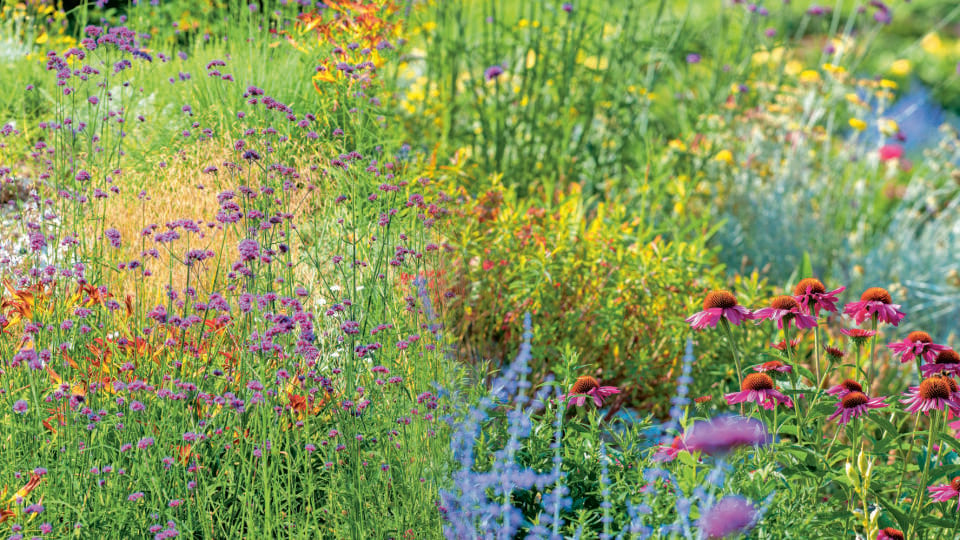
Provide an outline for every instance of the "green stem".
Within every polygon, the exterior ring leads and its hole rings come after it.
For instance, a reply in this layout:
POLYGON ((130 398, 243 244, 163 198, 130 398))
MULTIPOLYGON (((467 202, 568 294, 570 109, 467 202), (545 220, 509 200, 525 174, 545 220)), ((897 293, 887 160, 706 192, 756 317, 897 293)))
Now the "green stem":
POLYGON ((907 453, 903 461, 903 465, 900 480, 898 483, 897 491, 894 500, 898 504, 904 483, 907 469, 912 453, 914 443, 916 439, 916 434, 918 430, 920 417, 918 414, 915 418, 915 423, 914 428, 912 431, 913 434, 909 443, 907 453))
MULTIPOLYGON (((869 375, 863 386, 867 391, 869 396, 870 381, 873 377, 873 368, 875 364, 875 347, 878 334, 874 333, 871 340, 868 369, 869 371, 869 375)), ((875 314, 872 320, 872 330, 876 333, 878 325, 878 318, 875 314)))
POLYGON ((742 373, 738 349, 729 323, 725 318, 721 320, 721 325, 725 332, 726 336, 731 348, 734 359, 738 381, 738 389, 742 389, 742 373))
POLYGON ((918 488, 919 492, 911 508, 911 513, 914 517, 908 532, 907 537, 913 538, 923 505, 924 500, 927 492, 926 488, 933 449, 939 434, 941 413, 934 412, 930 425, 926 456, 923 470, 918 488))

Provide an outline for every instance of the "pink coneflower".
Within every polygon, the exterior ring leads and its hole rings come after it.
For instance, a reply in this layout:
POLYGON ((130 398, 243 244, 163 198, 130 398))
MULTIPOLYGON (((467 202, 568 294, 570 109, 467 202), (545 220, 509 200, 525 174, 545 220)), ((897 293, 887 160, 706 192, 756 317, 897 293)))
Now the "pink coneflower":
POLYGON ((824 350, 829 358, 835 361, 842 360, 845 355, 845 351, 842 349, 833 346, 825 345, 824 350))
POLYGON ((755 402, 767 409, 772 409, 779 403, 791 408, 793 405, 791 399, 775 389, 773 379, 768 375, 764 373, 753 373, 744 377, 741 387, 741 391, 732 393, 725 395, 725 398, 730 405, 747 402, 755 402))
POLYGON ((879 148, 879 157, 881 161, 888 161, 894 159, 899 159, 903 157, 904 153, 903 147, 898 144, 887 144, 879 148))
POLYGON ((758 517, 757 511, 748 500, 740 496, 728 495, 704 511, 698 522, 702 535, 709 539, 718 539, 745 532, 754 526, 758 517))
POLYGON ((857 382, 851 379, 845 379, 840 383, 832 387, 826 391, 827 394, 834 395, 840 398, 842 398, 849 393, 854 392, 863 392, 862 386, 857 382))
POLYGON ((794 297, 800 304, 803 311, 810 312, 811 306, 816 316, 823 310, 836 313, 837 309, 836 304, 838 301, 837 295, 845 290, 845 287, 840 287, 832 291, 827 292, 823 283, 819 280, 815 278, 805 278, 800 281, 794 290, 794 297))
POLYGON ((944 351, 950 348, 942 345, 934 344, 931 337, 928 333, 920 331, 913 331, 901 342, 892 342, 887 345, 893 352, 894 357, 900 356, 900 361, 903 363, 909 362, 918 356, 922 358, 927 362, 932 362, 940 352, 944 351))
POLYGON ((725 454, 744 446, 762 446, 770 443, 770 437, 764 424, 757 419, 729 416, 721 416, 705 421, 697 421, 688 429, 683 442, 688 451, 699 451, 709 455, 725 454))
POLYGON ((739 325, 743 320, 754 319, 753 314, 746 308, 738 304, 734 295, 728 291, 722 290, 715 290, 708 293, 703 303, 703 311, 693 314, 685 320, 695 329, 702 329, 708 327, 714 327, 722 320, 726 320, 735 325, 739 325))
POLYGON ((790 373, 792 370, 792 366, 777 360, 773 360, 757 365, 752 366, 752 369, 757 372, 762 373, 773 371, 784 373, 790 373))
POLYGON ((880 332, 873 330, 855 328, 849 329, 844 328, 840 330, 842 334, 846 335, 853 341, 856 346, 861 347, 865 345, 869 339, 878 334, 880 332))
POLYGON ((960 476, 953 478, 949 484, 942 484, 935 486, 929 486, 928 489, 932 500, 939 502, 945 502, 958 497, 958 511, 960 511, 960 476))
POLYGON ((836 411, 827 420, 831 421, 839 416, 841 425, 848 423, 851 419, 866 415, 870 409, 881 408, 888 406, 883 401, 887 398, 883 397, 870 398, 864 393, 857 391, 851 391, 840 398, 838 402, 836 411))
POLYGON ((910 387, 909 392, 905 393, 906 398, 899 401, 909 405, 905 410, 912 413, 919 412, 927 413, 934 409, 943 410, 947 408, 952 409, 960 409, 960 404, 956 400, 955 394, 956 390, 956 383, 947 377, 934 376, 924 379, 917 387, 910 387))
POLYGON ((619 388, 611 386, 601 386, 598 380, 589 376, 581 376, 575 381, 570 390, 569 399, 568 403, 583 406, 586 402, 588 398, 592 398, 593 402, 597 407, 601 407, 604 399, 612 395, 619 393, 619 388))
POLYGON ((817 323, 816 318, 802 311, 798 302, 791 296, 784 295, 773 298, 769 307, 760 309, 754 312, 754 318, 759 320, 766 319, 776 320, 778 329, 782 329, 792 321, 795 327, 799 329, 816 327, 817 323))
POLYGON ((904 540, 905 538, 904 533, 901 531, 892 527, 887 527, 880 530, 877 535, 876 540, 904 540))
POLYGON ((936 373, 945 373, 955 375, 960 375, 960 354, 953 350, 949 349, 940 352, 936 357, 932 363, 924 364, 920 367, 922 373, 924 377, 928 377, 936 373))
POLYGON ((884 322, 897 326, 904 316, 903 312, 899 311, 900 305, 892 304, 892 298, 889 292, 882 288, 874 287, 868 289, 862 294, 859 302, 848 303, 844 308, 844 313, 852 317, 858 325, 869 318, 875 318, 880 322, 884 322))
POLYGON ((682 436, 675 436, 670 446, 660 446, 655 453, 652 459, 656 462, 670 462, 674 460, 681 451, 685 451, 687 449, 682 436))
MULTIPOLYGON (((771 347, 778 350, 782 351, 786 351, 786 340, 782 340, 775 343, 771 343, 771 347)), ((790 349, 796 349, 799 344, 801 340, 799 338, 790 341, 790 349)))

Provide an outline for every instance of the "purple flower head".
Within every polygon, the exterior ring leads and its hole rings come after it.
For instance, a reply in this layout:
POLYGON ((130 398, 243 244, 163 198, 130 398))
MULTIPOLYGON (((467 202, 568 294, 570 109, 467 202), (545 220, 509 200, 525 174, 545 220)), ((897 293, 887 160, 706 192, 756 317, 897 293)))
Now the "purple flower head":
POLYGON ((746 532, 754 526, 759 517, 757 510, 748 500, 740 496, 728 495, 709 508, 704 511, 698 523, 702 533, 706 538, 713 539, 724 538, 739 533, 746 532))
MULTIPOLYGON (((575 382, 571 388, 568 403, 572 405, 583 406, 589 398, 591 399, 597 407, 601 407, 603 403, 603 399, 612 395, 619 393, 619 388, 611 386, 601 386, 598 380, 589 376, 580 376, 575 382)), ((560 398, 561 402, 565 398, 561 394, 560 398)))
POLYGON ((765 426, 761 421, 756 419, 732 416, 720 416, 707 421, 697 421, 688 429, 684 439, 684 446, 691 451, 699 451, 711 455, 723 455, 743 446, 763 446, 769 443, 771 438, 765 426))
POLYGON ((908 406, 904 410, 913 413, 922 412, 926 414, 935 409, 942 410, 949 409, 954 412, 960 412, 960 397, 957 383, 950 377, 933 376, 922 380, 919 386, 912 387, 903 395, 907 398, 899 400, 908 406))
POLYGON ((487 68, 484 72, 484 77, 486 81, 490 81, 495 79, 504 73, 504 68, 499 65, 494 65, 487 68))
POLYGON ((24 400, 17 400, 13 406, 13 411, 19 414, 25 414, 28 410, 29 407, 27 402, 24 400))
POLYGON ((696 53, 691 53, 686 56, 686 60, 688 64, 696 64, 700 62, 701 60, 701 55, 700 55, 696 53))

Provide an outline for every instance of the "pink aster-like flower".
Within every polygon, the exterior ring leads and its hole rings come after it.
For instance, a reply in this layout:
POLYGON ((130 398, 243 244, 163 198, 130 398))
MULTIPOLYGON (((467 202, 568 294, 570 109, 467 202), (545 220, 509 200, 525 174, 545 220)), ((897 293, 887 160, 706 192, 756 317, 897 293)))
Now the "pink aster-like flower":
POLYGON ((960 404, 957 400, 957 383, 948 377, 933 376, 925 379, 917 387, 910 387, 909 391, 905 393, 906 399, 900 399, 902 403, 907 404, 906 411, 913 413, 919 412, 928 413, 931 409, 943 410, 947 409, 956 410, 960 409, 960 404))
POLYGON ((803 312, 798 301, 791 296, 785 295, 774 297, 769 307, 760 309, 754 312, 754 318, 758 320, 771 319, 777 321, 778 329, 782 329, 792 321, 795 327, 799 329, 817 327, 817 321, 815 317, 803 312))
POLYGON ((887 527, 880 530, 877 535, 876 540, 905 540, 905 534, 900 530, 896 529, 892 527, 887 527))
POLYGON ((837 295, 845 290, 845 287, 840 287, 832 291, 826 291, 826 288, 822 282, 815 278, 805 278, 800 281, 794 290, 794 297, 800 304, 802 310, 809 313, 812 309, 815 315, 819 316, 820 311, 823 310, 836 313, 838 311, 836 305, 838 301, 837 295))
POLYGON ((696 421, 688 430, 682 442, 688 451, 699 451, 709 455, 721 455, 726 454, 740 447, 749 446, 757 447, 767 445, 770 441, 770 436, 765 426, 760 420, 733 416, 721 416, 705 421, 696 421))
POLYGON ((839 424, 843 425, 849 422, 851 419, 866 415, 870 409, 881 408, 888 406, 884 403, 885 397, 868 398, 867 394, 857 391, 853 391, 846 394, 839 399, 836 410, 828 419, 829 422, 840 416, 839 424))
POLYGON ((878 334, 879 332, 874 330, 854 328, 850 329, 845 328, 840 330, 841 333, 849 337, 854 343, 856 345, 861 347, 867 343, 869 339, 878 334))
POLYGON ((738 304, 734 295, 728 291, 716 290, 708 293, 703 303, 703 310, 690 316, 685 320, 695 329, 702 329, 708 327, 714 327, 722 320, 726 320, 735 325, 739 325, 744 320, 754 319, 753 314, 746 308, 738 304))
POLYGON ((652 459, 656 462, 670 462, 674 460, 681 451, 687 451, 686 445, 682 436, 675 436, 670 446, 659 446, 652 459))
POLYGON ((825 392, 828 394, 837 396, 838 398, 842 398, 846 395, 852 392, 863 392, 862 386, 857 382, 851 379, 845 379, 840 383, 832 387, 825 392))
POLYGON ((940 502, 946 502, 954 498, 958 498, 958 511, 960 511, 960 476, 953 478, 949 484, 942 484, 935 486, 929 486, 928 489, 932 500, 940 502))
POLYGON ((593 402, 597 407, 601 407, 605 398, 615 394, 619 393, 619 388, 612 386, 601 386, 598 380, 589 376, 580 376, 572 386, 569 395, 569 404, 574 404, 578 406, 583 406, 589 397, 593 402))
POLYGON ((697 523, 703 535, 709 539, 718 539, 745 532, 752 528, 756 523, 758 516, 756 508, 745 498, 734 495, 729 495, 724 497, 712 506, 706 509, 697 523))
POLYGON ((902 342, 892 342, 887 345, 893 353, 894 357, 899 356, 902 363, 909 362, 918 356, 922 358, 927 362, 933 362, 937 355, 941 352, 949 349, 949 347, 933 343, 931 336, 928 333, 920 331, 912 331, 902 342))
POLYGON ((848 303, 844 308, 844 313, 853 318, 858 325, 869 319, 876 317, 879 322, 884 322, 897 326, 904 316, 903 312, 899 311, 900 305, 892 304, 892 298, 889 292, 882 288, 874 287, 868 289, 862 294, 859 302, 848 303))
POLYGON ((783 373, 790 373, 792 370, 792 366, 777 360, 773 360, 757 365, 752 366, 753 370, 760 373, 770 372, 773 371, 783 373))
POLYGON ((936 357, 933 362, 921 365, 920 369, 925 378, 937 373, 944 373, 956 376, 960 376, 960 354, 951 349, 947 349, 940 352, 936 357))
POLYGON ((764 373, 752 373, 744 377, 740 392, 736 392, 724 395, 729 405, 747 402, 754 402, 761 405, 766 409, 772 409, 779 403, 787 406, 788 408, 793 406, 791 399, 774 388, 774 380, 768 375, 764 373))

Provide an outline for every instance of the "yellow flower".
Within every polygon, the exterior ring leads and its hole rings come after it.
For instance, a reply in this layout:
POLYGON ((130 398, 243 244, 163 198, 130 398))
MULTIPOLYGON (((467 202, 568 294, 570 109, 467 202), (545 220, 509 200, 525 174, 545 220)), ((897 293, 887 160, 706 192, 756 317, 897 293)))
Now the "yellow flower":
POLYGON ((731 150, 724 149, 717 153, 713 160, 727 163, 728 165, 733 164, 734 159, 731 150))
POLYGON ((922 48, 928 53, 935 55, 940 56, 944 53, 944 48, 942 40, 936 32, 932 32, 927 34, 922 38, 921 43, 922 48))
POLYGON ((893 89, 897 89, 898 87, 897 83, 893 81, 886 79, 882 79, 880 82, 880 86, 883 88, 893 89))
POLYGON ((686 146, 681 140, 677 139, 673 139, 668 142, 668 147, 671 149, 683 152, 687 150, 686 146))
POLYGON ((859 131, 863 131, 867 126, 866 122, 857 118, 851 118, 849 121, 849 125, 853 128, 859 131))
POLYGON ((892 63, 890 69, 890 73, 896 76, 904 76, 910 73, 912 69, 912 65, 910 61, 906 59, 898 59, 892 63))
POLYGON ((799 80, 804 83, 818 83, 821 79, 819 73, 814 70, 803 70, 799 76, 799 80))
POLYGON ((48 33, 44 32, 36 38, 36 44, 41 44, 39 45, 45 44, 48 40, 48 33))
POLYGON ((888 118, 883 118, 878 121, 878 127, 881 133, 885 135, 890 136, 895 134, 899 131, 899 127, 896 121, 888 118))

